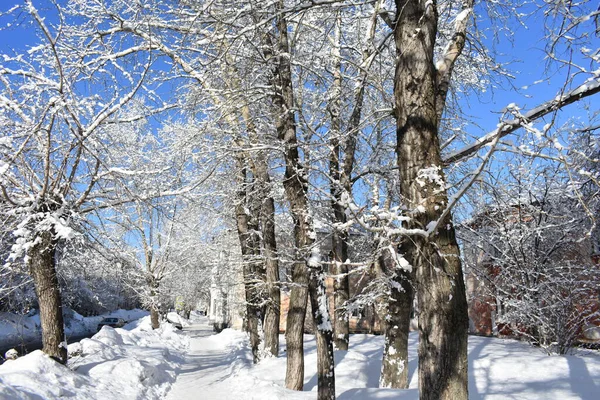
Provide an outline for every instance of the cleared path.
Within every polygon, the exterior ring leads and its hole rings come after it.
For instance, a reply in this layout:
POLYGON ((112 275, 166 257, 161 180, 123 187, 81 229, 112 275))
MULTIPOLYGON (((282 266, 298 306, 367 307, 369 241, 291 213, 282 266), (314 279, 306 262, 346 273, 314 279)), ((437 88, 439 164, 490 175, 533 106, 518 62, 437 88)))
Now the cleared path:
POLYGON ((184 364, 167 396, 167 400, 198 400, 224 399, 223 388, 214 386, 229 376, 229 366, 231 362, 231 354, 228 350, 209 344, 209 337, 214 334, 212 327, 206 317, 197 323, 183 329, 190 338, 190 347, 184 364))

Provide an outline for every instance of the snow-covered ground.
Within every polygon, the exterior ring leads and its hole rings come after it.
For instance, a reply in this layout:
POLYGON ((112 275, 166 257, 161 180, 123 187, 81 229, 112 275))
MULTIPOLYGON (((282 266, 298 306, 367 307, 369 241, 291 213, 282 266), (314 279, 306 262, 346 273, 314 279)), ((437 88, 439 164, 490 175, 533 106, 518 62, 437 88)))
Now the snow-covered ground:
MULTIPOLYGON (((595 400, 600 398, 600 353, 593 351, 580 351, 573 355, 563 356, 548 356, 540 350, 518 341, 471 336, 469 340, 469 399, 584 399, 595 400)), ((246 337, 243 333, 230 330, 226 330, 218 335, 196 338, 187 359, 197 367, 175 383, 172 394, 168 399, 192 399, 198 393, 203 393, 204 400, 237 399, 315 399, 317 387, 316 366, 316 344, 313 336, 305 335, 305 392, 299 393, 283 389, 286 365, 285 357, 265 360, 258 365, 252 365, 246 337)), ((383 337, 370 335, 351 335, 351 346, 349 351, 336 351, 336 392, 339 399, 418 399, 417 354, 417 334, 413 332, 410 336, 409 368, 410 386, 408 390, 379 389, 378 385, 383 347, 383 337)))
POLYGON ((185 351, 188 347, 188 338, 170 324, 163 324, 160 329, 153 331, 150 324, 150 318, 148 316, 119 328, 105 327, 90 339, 84 339, 68 346, 69 357, 68 366, 60 365, 38 350, 16 360, 9 360, 0 366, 0 399, 54 399, 66 397, 84 400, 91 399, 163 399, 175 380, 177 368, 181 365, 185 351))
MULTIPOLYGON (((316 346, 313 336, 305 335, 306 360, 305 392, 293 392, 283 388, 285 372, 285 343, 282 335, 281 358, 263 360, 259 365, 252 365, 246 334, 229 329, 213 336, 206 318, 199 318, 181 332, 166 323, 159 331, 152 331, 147 317, 122 329, 104 328, 94 337, 69 346, 71 356, 68 368, 58 365, 38 351, 0 366, 0 399, 51 399, 70 396, 79 399, 198 399, 315 399, 317 386, 316 369, 316 346)), ((548 356, 538 349, 517 341, 488 338, 469 337, 470 399, 597 399, 600 392, 600 353, 593 351, 579 351, 569 356, 548 356)), ((352 335, 350 351, 336 351, 336 388, 338 399, 417 399, 416 346, 418 337, 413 333, 410 337, 411 349, 409 359, 410 390, 378 389, 383 342, 382 336, 352 335)))
MULTIPOLYGON (((29 315, 20 315, 3 312, 0 315, 0 349, 12 346, 17 343, 24 343, 36 341, 41 341, 41 327, 39 314, 29 315)), ((108 316, 122 318, 126 321, 132 321, 148 315, 147 311, 137 309, 133 310, 118 310, 100 316, 88 317, 84 317, 73 311, 67 313, 65 320, 66 333, 68 337, 79 337, 96 332, 98 323, 104 318, 108 316)))

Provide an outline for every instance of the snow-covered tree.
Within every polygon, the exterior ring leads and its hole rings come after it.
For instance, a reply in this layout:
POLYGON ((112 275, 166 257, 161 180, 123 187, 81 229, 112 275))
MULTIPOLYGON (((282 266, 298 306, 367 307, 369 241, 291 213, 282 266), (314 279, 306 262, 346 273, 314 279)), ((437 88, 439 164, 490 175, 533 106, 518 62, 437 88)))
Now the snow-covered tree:
POLYGON ((39 303, 45 352, 64 364, 67 356, 56 265, 56 250, 60 243, 77 235, 74 226, 80 226, 85 214, 94 209, 110 207, 111 203, 125 201, 123 197, 116 198, 114 190, 118 182, 102 154, 111 143, 111 128, 121 123, 132 123, 162 108, 162 101, 149 97, 154 106, 141 108, 141 113, 129 114, 124 120, 121 112, 128 105, 141 100, 139 96, 144 91, 150 96, 155 85, 146 79, 153 62, 147 47, 133 41, 125 41, 111 32, 100 33, 101 20, 80 15, 75 18, 68 13, 73 10, 57 4, 47 16, 42 16, 31 0, 17 6, 10 11, 12 15, 19 15, 20 26, 15 25, 16 32, 22 27, 34 29, 38 36, 37 42, 21 53, 3 54, 0 66, 0 122, 3 127, 0 168, 0 182, 4 204, 15 227, 12 231, 14 238, 5 269, 11 269, 14 263, 24 262, 33 279, 39 303))
POLYGON ((595 288, 600 280, 600 269, 593 262, 593 245, 590 234, 592 220, 585 210, 587 206, 577 195, 577 188, 561 170, 560 165, 528 160, 517 163, 505 173, 481 186, 480 197, 484 199, 477 208, 478 212, 469 220, 462 224, 461 237, 469 251, 465 252, 466 265, 475 279, 479 280, 477 300, 492 303, 488 306, 495 311, 491 324, 497 326, 500 333, 524 337, 550 352, 566 353, 575 343, 585 326, 599 317, 595 308, 595 288))

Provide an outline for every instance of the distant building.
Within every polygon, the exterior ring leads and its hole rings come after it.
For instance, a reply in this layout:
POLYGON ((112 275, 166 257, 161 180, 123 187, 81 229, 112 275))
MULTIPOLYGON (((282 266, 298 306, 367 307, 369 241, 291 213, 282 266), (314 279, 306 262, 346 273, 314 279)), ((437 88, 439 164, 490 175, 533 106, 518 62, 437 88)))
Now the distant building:
POLYGON ((210 301, 208 307, 208 316, 216 331, 220 331, 226 328, 242 329, 243 322, 245 295, 241 268, 237 271, 232 271, 231 265, 236 265, 226 252, 221 252, 219 259, 219 263, 213 267, 212 272, 210 291, 210 301))
MULTIPOLYGON (((379 334, 383 333, 383 327, 374 306, 368 306, 360 309, 356 309, 352 311, 349 317, 349 325, 350 333, 362 333, 379 334)), ((318 231, 318 241, 320 246, 321 260, 324 264, 324 268, 326 272, 325 282, 330 316, 333 320, 335 311, 334 300, 334 279, 331 275, 330 267, 331 241, 328 231, 318 231)), ((349 298, 352 299, 363 292, 368 284, 374 277, 374 272, 369 268, 351 266, 349 269, 349 298)), ((280 332, 285 332, 287 321, 287 313, 289 309, 289 293, 282 291, 281 304, 280 332)), ((357 248, 368 248, 362 235, 351 235, 349 253, 349 258, 353 259, 357 258, 357 248)), ((305 331, 310 332, 314 331, 309 301, 307 307, 307 315, 305 319, 305 331)))
MULTIPOLYGON (((358 310, 353 311, 349 317, 349 327, 350 333, 360 333, 379 334, 383 333, 383 327, 373 305, 358 310)), ((368 281, 372 278, 368 272, 350 272, 349 276, 350 284, 350 298, 361 293, 368 281)), ((287 321, 287 315, 289 308, 289 293, 282 291, 281 300, 280 332, 285 332, 287 321)), ((327 276, 325 281, 326 285, 326 292, 328 296, 329 313, 331 318, 334 319, 334 298, 333 277, 327 276)), ((310 308, 310 302, 308 302, 307 309, 307 315, 305 321, 305 329, 308 333, 314 331, 314 328, 310 308)))

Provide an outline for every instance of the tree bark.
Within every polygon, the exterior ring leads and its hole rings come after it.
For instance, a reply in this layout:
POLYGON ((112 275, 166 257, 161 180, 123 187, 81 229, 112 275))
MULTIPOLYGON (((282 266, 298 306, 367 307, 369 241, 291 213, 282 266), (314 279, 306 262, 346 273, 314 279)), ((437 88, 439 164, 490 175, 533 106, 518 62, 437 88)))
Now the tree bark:
MULTIPOLYGON (((294 224, 294 232, 297 254, 292 276, 293 282, 286 335, 288 356, 287 360, 286 387, 290 389, 299 390, 303 388, 304 369, 303 344, 303 330, 307 299, 307 289, 311 288, 311 304, 319 304, 318 293, 325 294, 325 287, 322 278, 322 265, 313 252, 313 247, 316 237, 308 205, 308 178, 305 170, 300 161, 295 121, 293 89, 288 38, 288 27, 285 19, 280 13, 284 7, 283 0, 279 0, 275 6, 275 10, 279 15, 276 20, 277 28, 277 41, 273 74, 273 103, 277 114, 276 127, 278 137, 284 147, 285 171, 283 185, 289 203, 294 224), (310 257, 311 270, 310 277, 307 268, 305 258, 310 257)), ((327 307, 315 309, 312 314, 322 318, 322 323, 317 326, 317 356, 319 361, 318 370, 318 400, 335 399, 335 380, 333 369, 332 333, 327 307)), ((326 305, 326 297, 320 300, 326 305)))
POLYGON ((150 309, 151 325, 152 329, 157 329, 160 327, 159 314, 159 310, 157 304, 156 305, 153 299, 153 302, 150 307, 150 309))
POLYGON ((388 313, 385 322, 385 341, 380 382, 380 387, 404 389, 408 387, 408 339, 410 324, 410 318, 414 293, 413 286, 413 274, 409 271, 398 268, 394 260, 390 260, 384 253, 381 262, 388 267, 393 267, 391 292, 388 301, 388 313))
MULTIPOLYGON (((255 160, 250 160, 255 179, 256 188, 254 196, 260 202, 259 219, 261 227, 266 287, 265 295, 262 300, 265 304, 264 315, 264 342, 265 356, 271 355, 277 357, 279 352, 280 303, 281 305, 279 266, 275 230, 275 207, 274 200, 271 194, 271 182, 268 170, 268 160, 265 151, 257 150, 255 160)), ((241 113, 251 144, 255 146, 260 146, 261 142, 248 104, 245 98, 241 109, 241 113)), ((234 88, 241 91, 241 84, 238 77, 239 73, 233 60, 229 67, 230 72, 229 80, 234 88)))
POLYGON ((236 220, 239 239, 242 253, 243 271, 245 294, 246 299, 245 328, 250 336, 250 343, 253 356, 253 362, 256 363, 260 360, 260 342, 259 327, 262 317, 260 296, 258 287, 261 282, 257 269, 257 259, 259 256, 259 244, 257 236, 258 227, 256 224, 256 219, 249 215, 255 211, 252 204, 252 199, 248 199, 253 195, 248 193, 249 189, 249 185, 247 175, 247 169, 245 157, 241 153, 237 155, 238 169, 238 177, 237 181, 238 189, 238 193, 236 207, 236 220))
MULTIPOLYGON (((271 355, 277 357, 279 353, 279 336, 280 314, 280 282, 278 257, 275 233, 275 209, 273 197, 269 195, 263 199, 261 211, 261 217, 267 285, 268 297, 265 314, 264 331, 265 350, 271 355)), ((270 183, 268 173, 261 180, 268 186, 270 183)))
POLYGON ((62 364, 67 364, 67 350, 64 331, 64 323, 62 311, 62 306, 55 262, 56 244, 51 231, 44 231, 39 233, 34 245, 29 251, 29 266, 38 299, 40 310, 40 319, 42 331, 43 352, 62 364))
POLYGON ((315 327, 315 332, 318 352, 317 357, 318 400, 331 400, 335 399, 335 382, 333 340, 333 332, 328 313, 327 295, 325 291, 324 274, 320 268, 311 267, 309 270, 310 275, 309 280, 309 286, 311 306, 315 327))
MULTIPOLYGON (((150 289, 150 308, 151 326, 153 330, 160 328, 160 315, 158 295, 159 283, 155 277, 150 272, 147 278, 147 283, 150 289)), ((148 253, 146 258, 147 266, 151 266, 153 257, 152 253, 148 253)))
MULTIPOLYGON (((264 322, 265 353, 277 357, 279 352, 280 303, 281 305, 279 266, 275 230, 275 206, 273 197, 271 193, 271 182, 268 170, 268 160, 264 151, 258 151, 252 166, 256 181, 256 195, 261 201, 259 213, 261 227, 266 285, 265 311, 264 322)), ((260 143, 255 125, 252 120, 249 107, 246 103, 242 108, 242 116, 245 122, 251 143, 259 147, 260 143)))
MULTIPOLYGON (((340 160, 341 143, 339 139, 342 127, 340 116, 341 88, 342 75, 341 70, 340 40, 342 35, 341 30, 341 20, 338 15, 337 25, 338 31, 336 41, 339 45, 336 49, 336 63, 334 75, 334 94, 331 108, 332 128, 334 139, 331 143, 332 149, 330 160, 330 172, 333 182, 331 186, 332 206, 334 213, 334 222, 342 226, 347 222, 346 209, 341 199, 344 193, 350 196, 352 192, 352 175, 354 167, 357 138, 359 134, 363 108, 365 88, 368 82, 369 68, 374 58, 372 56, 377 49, 368 45, 362 53, 362 64, 354 94, 354 105, 348 122, 344 150, 344 159, 342 164, 340 160)), ((334 281, 334 321, 335 343, 338 349, 347 350, 349 343, 349 317, 344 308, 350 296, 349 291, 349 271, 346 262, 349 256, 348 245, 349 234, 347 228, 341 229, 334 228, 332 239, 334 273, 336 277, 334 281)), ((372 42, 376 32, 377 20, 380 15, 381 0, 374 3, 374 9, 369 28, 368 37, 368 42, 372 42)))
MULTIPOLYGON (((395 39, 397 50, 397 59, 394 90, 397 127, 397 151, 401 194, 413 217, 408 227, 425 229, 430 222, 436 221, 442 214, 448 202, 440 152, 436 98, 436 72, 433 61, 433 52, 437 29, 437 15, 434 3, 423 0, 395 0, 398 12, 395 39)), ((419 386, 421 399, 467 400, 468 396, 467 353, 467 331, 468 327, 467 304, 458 246, 449 213, 439 231, 426 239, 413 237, 406 241, 406 258, 416 269, 419 312, 419 386)))
POLYGON ((304 320, 306 312, 308 289, 307 291, 308 279, 308 272, 304 260, 294 263, 292 271, 292 280, 293 284, 290 295, 289 308, 287 316, 286 331, 286 350, 287 354, 286 363, 286 373, 285 384, 288 389, 299 390, 303 390, 304 374, 304 357, 303 342, 304 320))

